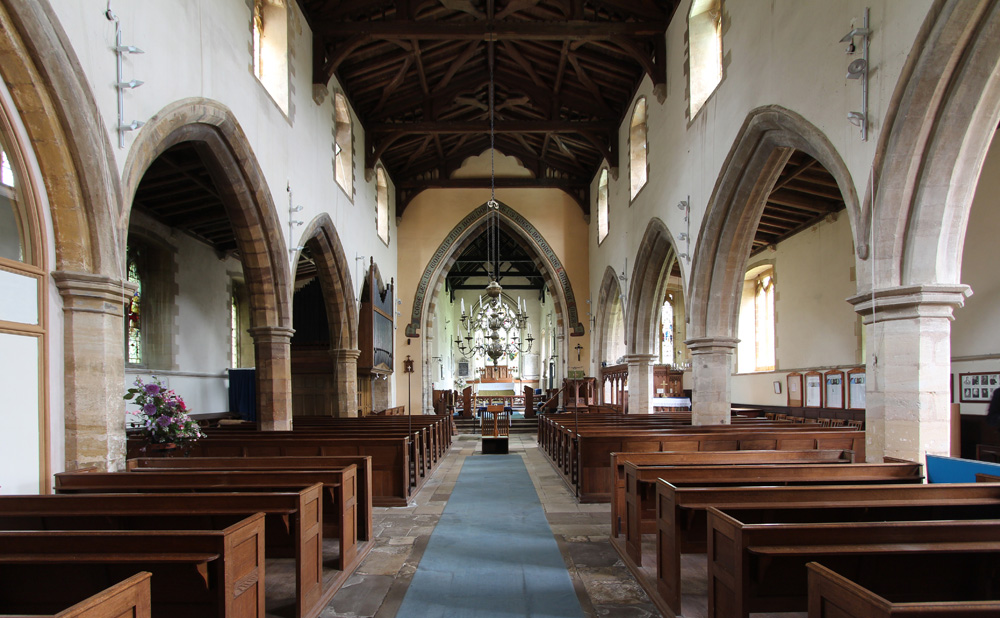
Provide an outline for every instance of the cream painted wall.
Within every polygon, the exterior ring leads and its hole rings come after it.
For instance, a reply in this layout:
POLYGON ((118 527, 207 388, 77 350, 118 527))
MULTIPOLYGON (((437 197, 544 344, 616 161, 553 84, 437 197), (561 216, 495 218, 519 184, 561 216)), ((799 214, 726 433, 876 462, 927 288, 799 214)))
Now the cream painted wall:
MULTIPOLYGON (((667 85, 665 102, 657 102, 648 77, 641 85, 638 95, 647 97, 650 175, 648 183, 629 205, 627 162, 623 155, 618 178, 609 182, 609 237, 598 248, 596 224, 589 230, 591 286, 596 290, 608 264, 620 272, 627 258, 631 275, 638 247, 650 219, 657 216, 667 225, 676 246, 685 251, 687 247, 675 239, 687 228, 677 204, 691 196, 692 255, 707 207, 724 162, 748 113, 763 105, 779 105, 804 117, 826 135, 849 168, 857 194, 863 195, 885 111, 903 65, 931 2, 924 0, 909 2, 876 1, 808 2, 776 0, 770 3, 729 1, 724 4, 724 79, 716 91, 691 123, 686 117, 685 32, 689 2, 681 3, 667 33, 667 85), (860 26, 864 7, 871 6, 872 40, 869 115, 872 121, 868 142, 861 142, 858 129, 846 121, 847 113, 860 107, 860 84, 845 77, 847 63, 856 56, 847 56, 840 38, 855 26, 860 26)), ((620 152, 627 153, 630 109, 619 131, 620 152)), ((597 174, 591 187, 592 211, 596 208, 597 174)), ((691 262, 683 261, 685 286, 690 278, 691 262)))
MULTIPOLYGON (((775 251, 767 251, 751 259, 748 268, 770 263, 774 269, 776 292, 775 310, 776 346, 776 372, 736 373, 732 378, 732 402, 785 406, 787 399, 784 387, 788 372, 856 367, 861 355, 857 315, 845 299, 854 294, 853 255, 850 228, 847 217, 841 212, 834 222, 825 220, 778 244, 775 251), (776 380, 782 382, 782 394, 775 394, 772 382, 776 380)), ((741 311, 740 322, 746 321, 752 326, 753 304, 747 308, 752 314, 748 317, 741 311)), ((752 339, 740 343, 752 347, 752 339)))
MULTIPOLYGON (((290 113, 284 115, 252 73, 250 11, 246 1, 204 2, 196 0, 174 0, 170 2, 110 2, 121 23, 124 43, 142 48, 145 53, 126 55, 123 70, 124 80, 139 79, 146 83, 125 93, 125 121, 145 121, 171 103, 188 98, 209 98, 230 109, 247 139, 262 170, 281 224, 281 234, 290 250, 302 243, 302 226, 289 226, 290 206, 304 207, 293 218, 307 223, 324 212, 332 219, 351 270, 356 307, 364 274, 369 258, 374 258, 385 281, 396 277, 396 251, 398 240, 395 217, 395 188, 389 180, 390 241, 387 247, 376 235, 374 176, 367 181, 364 168, 364 131, 352 110, 354 142, 354 195, 347 195, 334 180, 333 161, 334 114, 331 95, 318 104, 313 100, 312 71, 312 35, 296 3, 289 3, 290 113)), ((82 2, 50 2, 93 90, 119 170, 123 171, 135 134, 126 134, 126 148, 118 149, 115 78, 114 23, 105 18, 106 1, 87 0, 82 2)), ((207 315, 204 309, 214 301, 194 298, 180 309, 178 330, 196 340, 195 333, 214 339, 209 331, 224 318, 207 315)), ((182 371, 220 374, 229 364, 215 353, 199 354, 192 344, 179 347, 179 367, 182 371)), ((200 411, 225 409, 214 388, 191 388, 205 393, 200 411)), ((214 269, 201 281, 205 286, 219 283, 214 269)), ((288 251, 289 271, 294 273, 296 253, 288 251)), ((200 277, 193 262, 186 276, 194 280, 200 277)), ((330 91, 339 87, 332 81, 330 91)))
MULTIPOLYGON (((422 191, 407 207, 399 223, 399 297, 403 300, 400 327, 397 331, 397 358, 396 379, 397 389, 406 387, 401 363, 407 353, 415 359, 417 368, 424 366, 421 340, 412 338, 410 345, 406 346, 405 325, 409 322, 415 291, 424 270, 445 236, 469 213, 489 199, 489 190, 435 190, 422 191)), ((557 190, 497 189, 496 197, 529 220, 538 230, 561 261, 572 286, 577 303, 580 322, 586 324, 586 300, 589 296, 588 247, 586 241, 588 228, 581 209, 567 194, 557 190)), ((584 347, 582 358, 586 361, 589 356, 589 337, 567 337, 559 354, 560 363, 566 363, 567 351, 580 342, 584 347)), ((574 351, 572 364, 576 364, 574 351)), ((422 337, 425 325, 421 324, 422 337)))
MULTIPOLYGON (((957 381, 960 373, 1000 371, 1000 278, 997 269, 997 232, 1000 228, 1000 146, 1000 141, 995 134, 993 142, 985 160, 971 210, 964 246, 962 269, 962 282, 971 286, 974 294, 966 300, 964 308, 955 311, 955 320, 952 324, 952 371, 956 396, 953 401, 959 402, 957 381)), ((966 414, 986 414, 986 403, 961 403, 961 411, 966 414)))

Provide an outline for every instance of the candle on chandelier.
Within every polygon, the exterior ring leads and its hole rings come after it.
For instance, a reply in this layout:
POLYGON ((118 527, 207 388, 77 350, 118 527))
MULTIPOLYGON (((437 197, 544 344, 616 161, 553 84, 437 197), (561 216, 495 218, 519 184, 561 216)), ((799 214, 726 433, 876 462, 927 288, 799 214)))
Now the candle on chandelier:
POLYGON ((461 310, 463 315, 465 314, 465 310, 464 299, 463 297, 461 300, 461 310))

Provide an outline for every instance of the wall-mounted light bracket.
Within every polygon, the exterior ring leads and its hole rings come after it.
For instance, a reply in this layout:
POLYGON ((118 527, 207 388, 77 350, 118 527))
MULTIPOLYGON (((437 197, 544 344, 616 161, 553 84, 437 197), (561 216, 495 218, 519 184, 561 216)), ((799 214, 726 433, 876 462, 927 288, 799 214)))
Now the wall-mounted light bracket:
POLYGON ((855 38, 861 37, 862 58, 851 61, 848 66, 846 78, 860 81, 862 88, 862 106, 861 111, 852 111, 847 114, 847 119, 851 124, 860 128, 862 142, 868 139, 868 80, 870 71, 869 50, 872 31, 870 27, 870 8, 864 8, 863 26, 854 28, 839 41, 849 43, 845 53, 850 55, 856 52, 855 38))

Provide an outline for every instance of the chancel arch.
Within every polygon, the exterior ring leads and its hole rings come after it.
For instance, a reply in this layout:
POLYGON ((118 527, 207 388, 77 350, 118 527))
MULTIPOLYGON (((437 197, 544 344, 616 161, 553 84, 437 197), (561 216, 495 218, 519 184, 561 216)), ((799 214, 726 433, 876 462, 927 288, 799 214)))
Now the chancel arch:
POLYGON ((131 209, 139 206, 167 227, 185 230, 211 248, 220 259, 232 259, 237 262, 249 293, 250 333, 254 341, 257 387, 258 425, 264 429, 289 429, 291 418, 290 355, 291 321, 291 289, 286 247, 271 194, 247 139, 232 113, 220 103, 204 99, 188 99, 173 103, 154 116, 140 132, 126 162, 123 177, 124 196, 131 209), (176 202, 161 198, 152 182, 151 168, 159 181, 181 183, 196 191, 201 210, 195 216, 176 208, 176 202))
MULTIPOLYGON (((544 288, 551 297, 554 307, 554 315, 547 349, 551 354, 555 372, 562 377, 561 372, 569 356, 569 336, 578 337, 585 333, 584 327, 579 321, 577 302, 567 274, 559 258, 540 232, 522 214, 500 201, 496 221, 499 228, 522 247, 535 263, 544 281, 544 288)), ((423 373, 424 405, 429 407, 434 378, 427 368, 435 352, 435 345, 447 347, 451 342, 434 342, 433 336, 436 330, 436 300, 444 288, 446 278, 458 258, 473 241, 487 231, 487 204, 482 204, 462 219, 446 236, 424 269, 415 294, 410 319, 405 332, 407 337, 421 337, 422 353, 425 360, 425 369, 423 373)), ((546 345, 539 341, 535 343, 541 349, 546 345)))

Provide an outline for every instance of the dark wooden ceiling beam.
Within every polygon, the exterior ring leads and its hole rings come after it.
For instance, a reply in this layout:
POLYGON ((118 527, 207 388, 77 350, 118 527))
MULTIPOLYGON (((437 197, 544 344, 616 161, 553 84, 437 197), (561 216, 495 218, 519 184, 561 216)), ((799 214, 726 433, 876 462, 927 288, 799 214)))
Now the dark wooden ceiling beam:
MULTIPOLYGON (((494 133, 572 133, 604 135, 618 127, 615 123, 600 121, 582 122, 558 120, 503 120, 494 122, 494 133)), ((373 123, 367 127, 367 132, 373 135, 416 134, 466 134, 489 133, 489 120, 469 122, 439 122, 431 121, 404 123, 373 123)))
POLYGON ((326 37, 350 37, 361 35, 381 40, 398 39, 440 39, 482 41, 489 40, 491 36, 496 40, 608 40, 615 36, 643 36, 664 35, 668 24, 661 20, 627 22, 595 21, 534 22, 517 20, 504 21, 481 19, 469 22, 451 23, 423 20, 346 21, 318 24, 314 32, 326 37))
POLYGON ((464 66, 479 50, 479 46, 478 42, 473 42, 468 45, 461 55, 456 58, 447 71, 444 76, 435 86, 435 90, 439 90, 447 87, 451 80, 460 68, 464 66))
POLYGON ((813 199, 804 198, 798 195, 785 192, 773 193, 767 198, 767 202, 785 206, 787 206, 819 214, 828 214, 836 209, 835 205, 823 203, 813 199))

